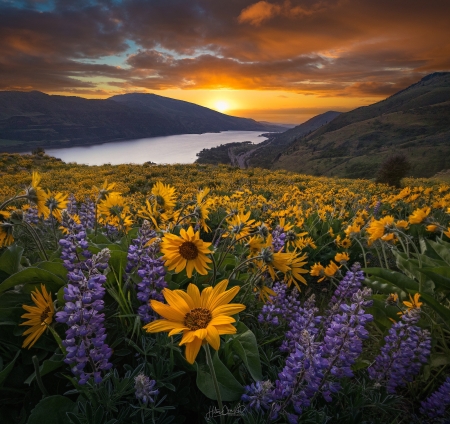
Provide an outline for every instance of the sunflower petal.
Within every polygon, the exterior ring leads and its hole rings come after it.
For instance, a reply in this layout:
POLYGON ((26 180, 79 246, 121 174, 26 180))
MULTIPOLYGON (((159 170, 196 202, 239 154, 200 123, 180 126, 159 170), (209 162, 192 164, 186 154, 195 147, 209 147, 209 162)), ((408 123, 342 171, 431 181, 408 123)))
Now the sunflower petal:
POLYGON ((235 319, 230 316, 220 315, 215 317, 209 322, 209 325, 218 326, 216 325, 230 324, 235 322, 235 319))
POLYGON ((222 305, 228 304, 237 294, 239 292, 240 288, 239 286, 234 286, 236 287, 233 287, 229 290, 223 293, 222 293, 215 298, 213 302, 210 303, 210 310, 214 312, 214 309, 222 305))
POLYGON ((184 332, 181 340, 179 344, 180 346, 184 344, 192 343, 195 339, 195 336, 194 331, 189 330, 184 332))
POLYGON ((197 338, 195 338, 193 342, 187 344, 186 346, 186 350, 185 355, 186 353, 186 359, 190 364, 194 363, 199 351, 202 344, 202 340, 197 338))
POLYGON ((211 325, 208 325, 207 329, 207 334, 206 339, 209 344, 214 348, 212 349, 218 350, 220 346, 220 336, 215 326, 211 325))
POLYGON ((226 304, 215 308, 212 312, 212 317, 214 318, 219 316, 220 315, 228 315, 228 316, 236 314, 242 311, 246 308, 246 306, 242 304, 226 304))
POLYGON ((179 311, 184 317, 191 309, 185 301, 184 298, 177 293, 173 291, 166 288, 161 292, 169 305, 173 308, 179 311))
POLYGON ((184 315, 176 309, 172 308, 171 306, 167 305, 155 300, 151 300, 150 305, 154 311, 155 311, 164 318, 170 320, 174 321, 183 322, 184 320, 185 315, 184 315))
POLYGON ((177 330, 177 333, 181 331, 184 327, 182 323, 166 320, 159 319, 149 323, 144 326, 143 329, 150 333, 165 331, 168 331, 177 330))
POLYGON ((194 308, 198 308, 201 307, 201 301, 200 292, 197 286, 196 285, 191 283, 188 287, 187 289, 187 293, 191 298, 195 306, 194 307, 194 308))
POLYGON ((222 325, 215 325, 215 327, 220 335, 229 334, 235 334, 237 331, 237 329, 233 326, 230 324, 226 324, 222 325))

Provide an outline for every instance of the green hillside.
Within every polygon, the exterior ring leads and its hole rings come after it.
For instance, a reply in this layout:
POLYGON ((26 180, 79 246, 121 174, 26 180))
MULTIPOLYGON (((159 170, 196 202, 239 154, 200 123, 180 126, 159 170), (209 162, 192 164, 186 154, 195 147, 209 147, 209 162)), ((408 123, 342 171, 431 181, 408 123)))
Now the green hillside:
POLYGON ((402 152, 412 164, 410 175, 416 177, 429 177, 444 169, 450 168, 450 83, 450 73, 436 73, 427 76, 417 83, 398 93, 378 103, 341 114, 329 123, 310 134, 299 138, 273 162, 271 169, 281 169, 315 175, 335 176, 354 178, 373 178, 382 162, 391 154, 402 152))

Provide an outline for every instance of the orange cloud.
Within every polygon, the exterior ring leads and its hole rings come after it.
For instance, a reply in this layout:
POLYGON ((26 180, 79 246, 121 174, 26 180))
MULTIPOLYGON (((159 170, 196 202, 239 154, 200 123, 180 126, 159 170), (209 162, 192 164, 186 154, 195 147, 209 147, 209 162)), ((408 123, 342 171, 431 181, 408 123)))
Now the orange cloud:
POLYGON ((269 3, 263 0, 249 6, 242 10, 237 20, 241 23, 249 23, 253 25, 259 25, 263 22, 281 13, 282 9, 281 6, 269 3))

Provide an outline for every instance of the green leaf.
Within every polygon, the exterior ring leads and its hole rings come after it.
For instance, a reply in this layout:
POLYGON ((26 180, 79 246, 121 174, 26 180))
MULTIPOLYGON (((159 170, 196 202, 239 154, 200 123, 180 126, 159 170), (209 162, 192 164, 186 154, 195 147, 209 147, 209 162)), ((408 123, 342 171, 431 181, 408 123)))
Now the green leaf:
POLYGON ((396 286, 392 284, 388 281, 378 277, 369 277, 365 279, 364 284, 376 291, 387 294, 393 293, 397 293, 401 298, 407 298, 407 293, 401 289, 396 286))
POLYGON ((95 234, 89 234, 88 237, 90 241, 96 244, 111 244, 111 242, 105 235, 101 234, 93 235, 95 234))
POLYGON ((427 242, 432 248, 439 256, 443 260, 449 265, 450 265, 450 244, 442 241, 440 243, 432 241, 433 240, 427 240, 427 242))
POLYGON ((262 372, 256 337, 253 332, 246 327, 242 322, 238 322, 236 326, 239 334, 235 337, 231 343, 231 347, 244 363, 250 374, 255 381, 262 381, 262 372))
POLYGON ((420 272, 420 268, 410 259, 406 255, 396 251, 393 251, 393 253, 396 258, 398 268, 402 270, 408 277, 413 278, 423 283, 426 279, 424 275, 420 272))
POLYGON ((442 319, 445 325, 449 328, 450 328, 450 309, 449 309, 444 306, 433 297, 430 295, 426 293, 420 293, 421 297, 421 301, 422 300, 436 312, 442 319))
POLYGON ((1 293, 17 285, 27 285, 31 284, 38 285, 43 284, 52 292, 57 292, 59 288, 67 284, 65 280, 49 271, 35 267, 29 267, 12 275, 0 284, 0 293, 1 293))
POLYGON ((20 270, 20 264, 23 252, 24 249, 16 245, 8 246, 0 258, 0 271, 2 271, 8 275, 12 275, 20 270))
POLYGON ((449 364, 450 364, 450 358, 448 355, 444 354, 435 354, 430 356, 430 366, 433 367, 438 367, 445 366, 449 364))
POLYGON ((414 280, 409 278, 402 273, 385 269, 379 268, 366 268, 362 270, 367 274, 371 274, 382 279, 387 281, 393 285, 405 291, 411 290, 417 292, 419 287, 418 283, 414 280))
POLYGON ((12 370, 17 359, 20 353, 20 349, 16 354, 12 361, 0 372, 0 386, 1 386, 9 374, 12 370))
POLYGON ((446 290, 450 290, 450 267, 437 267, 433 268, 421 268, 419 271, 431 278, 435 285, 441 288, 446 290))
POLYGON ((66 413, 75 411, 76 404, 68 398, 60 395, 55 395, 53 396, 46 397, 41 400, 32 411, 27 423, 28 424, 66 424, 68 420, 66 413))
MULTIPOLYGON (((44 361, 39 367, 40 375, 43 376, 57 369, 64 364, 63 360, 65 355, 59 354, 55 354, 49 359, 44 361)), ((37 373, 33 372, 24 382, 26 384, 30 385, 35 378, 37 373)))
POLYGON ((42 262, 36 265, 38 268, 46 270, 56 275, 62 279, 66 280, 67 278, 67 270, 62 263, 58 262, 53 262, 47 261, 49 262, 42 262))
MULTIPOLYGON (((242 386, 219 358, 216 351, 213 357, 213 364, 217 379, 222 400, 223 401, 234 401, 239 399, 244 391, 242 386)), ((197 376, 196 380, 197 386, 204 395, 210 399, 217 400, 217 398, 213 380, 210 373, 209 366, 205 363, 195 362, 197 369, 197 376)))

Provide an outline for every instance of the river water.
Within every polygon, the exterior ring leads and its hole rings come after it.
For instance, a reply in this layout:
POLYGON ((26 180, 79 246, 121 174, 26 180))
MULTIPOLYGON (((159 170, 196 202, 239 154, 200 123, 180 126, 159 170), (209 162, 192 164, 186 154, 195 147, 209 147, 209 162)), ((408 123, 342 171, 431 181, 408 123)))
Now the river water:
POLYGON ((107 163, 114 164, 134 163, 139 165, 149 161, 159 164, 192 163, 197 159, 196 154, 205 148, 215 147, 226 143, 249 141, 257 144, 267 139, 259 136, 264 132, 258 131, 227 131, 219 133, 187 134, 139 139, 106 143, 99 145, 53 149, 46 149, 46 154, 61 159, 65 162, 76 162, 80 164, 95 165, 101 165, 107 163))

